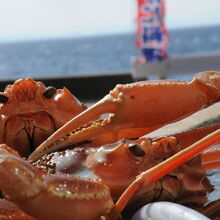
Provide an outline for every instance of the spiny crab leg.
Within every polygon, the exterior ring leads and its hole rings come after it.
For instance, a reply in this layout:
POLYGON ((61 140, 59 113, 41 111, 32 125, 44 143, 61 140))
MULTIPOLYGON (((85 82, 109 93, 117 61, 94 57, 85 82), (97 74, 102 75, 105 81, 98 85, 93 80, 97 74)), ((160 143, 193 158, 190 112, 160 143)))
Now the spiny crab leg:
POLYGON ((29 158, 33 162, 46 153, 52 152, 68 145, 86 141, 94 142, 100 144, 104 144, 107 138, 109 143, 114 142, 124 137, 129 138, 139 137, 167 124, 181 119, 220 100, 220 72, 204 72, 196 75, 191 82, 162 80, 160 81, 147 81, 124 85, 119 85, 100 101, 96 104, 71 120, 51 136, 35 150, 29 158), (109 117, 100 120, 100 117, 109 113, 109 117), (104 136, 110 133, 111 138, 104 136))
POLYGON ((218 130, 214 132, 185 149, 176 154, 158 165, 144 172, 136 178, 136 179, 126 190, 119 199, 109 216, 108 215, 106 219, 112 220, 116 220, 119 215, 128 203, 139 189, 144 186, 145 187, 149 185, 158 180, 165 175, 166 175, 181 165, 194 157, 206 149, 220 140, 220 129, 218 129, 218 130))

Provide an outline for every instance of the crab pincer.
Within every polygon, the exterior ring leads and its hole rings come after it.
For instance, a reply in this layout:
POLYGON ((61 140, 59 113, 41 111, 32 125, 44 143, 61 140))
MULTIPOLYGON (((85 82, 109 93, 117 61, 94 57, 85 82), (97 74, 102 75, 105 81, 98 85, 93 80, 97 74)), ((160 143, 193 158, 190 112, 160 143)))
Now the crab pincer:
POLYGON ((171 80, 150 81, 140 82, 124 85, 118 85, 107 95, 101 100, 88 109, 78 115, 59 129, 44 142, 30 155, 29 160, 34 161, 43 155, 63 148, 66 146, 87 141, 93 146, 100 146, 108 143, 112 143, 123 138, 135 138, 140 137, 165 125, 179 120, 220 100, 220 72, 209 71, 211 72, 203 72, 196 75, 191 82, 171 80))

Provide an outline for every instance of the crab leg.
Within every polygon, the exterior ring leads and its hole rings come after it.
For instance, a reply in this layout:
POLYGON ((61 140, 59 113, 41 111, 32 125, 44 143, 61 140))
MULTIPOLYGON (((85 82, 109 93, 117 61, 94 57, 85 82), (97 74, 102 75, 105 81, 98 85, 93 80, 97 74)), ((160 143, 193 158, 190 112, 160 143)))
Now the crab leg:
POLYGON ((70 220, 87 220, 96 219, 110 209, 114 205, 110 195, 108 187, 100 183, 67 176, 52 175, 46 176, 42 175, 41 172, 34 167, 30 165, 27 161, 23 160, 5 145, 1 145, 0 152, 0 187, 6 199, 11 201, 17 205, 28 214, 38 219, 51 219, 56 220, 61 219, 70 220))
MULTIPOLYGON (((187 147, 191 145, 197 141, 203 138, 214 131, 220 128, 220 124, 219 123, 217 124, 205 127, 199 128, 189 131, 176 134, 172 135, 171 136, 175 137, 180 143, 182 149, 187 147)), ((220 167, 220 147, 219 143, 217 143, 209 149, 204 151, 201 155, 202 161, 202 165, 203 167, 206 171, 214 169, 220 167)))
POLYGON ((214 219, 216 215, 214 214, 218 214, 220 209, 220 199, 218 199, 210 203, 206 206, 201 209, 198 209, 196 210, 204 214, 205 215, 210 217, 213 216, 213 220, 214 219))
POLYGON ((177 81, 151 81, 141 82, 125 85, 119 85, 100 101, 96 104, 71 120, 38 147, 36 151, 31 155, 29 159, 34 161, 46 153, 60 149, 65 146, 85 141, 89 141, 93 144, 98 145, 114 142, 124 137, 129 138, 139 137, 167 124, 176 121, 212 104, 219 101, 220 85, 220 72, 204 72, 196 75, 191 82, 177 81), (109 114, 106 119, 100 119, 101 115, 109 114))
POLYGON ((220 167, 220 145, 214 145, 211 149, 206 151, 202 153, 202 165, 203 167, 206 171, 216 169, 220 167))
POLYGON ((218 130, 214 132, 187 148, 181 151, 163 162, 156 166, 144 172, 136 178, 136 179, 126 190, 122 195, 111 213, 107 218, 108 219, 113 220, 117 219, 118 216, 127 204, 132 198, 139 189, 144 186, 145 187, 151 184, 172 171, 182 164, 186 162, 194 157, 210 146, 214 144, 220 140, 220 129, 218 129, 218 130))

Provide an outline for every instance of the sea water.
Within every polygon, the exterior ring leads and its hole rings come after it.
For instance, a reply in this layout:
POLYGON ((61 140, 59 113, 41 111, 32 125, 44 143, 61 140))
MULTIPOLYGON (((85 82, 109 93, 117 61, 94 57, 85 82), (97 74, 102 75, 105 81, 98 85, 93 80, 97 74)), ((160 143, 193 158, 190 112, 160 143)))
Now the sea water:
MULTIPOLYGON (((35 41, 31 41, 0 43, 0 79, 15 79, 23 77, 38 77, 69 76, 99 74, 108 74, 122 72, 130 72, 131 66, 131 57, 140 56, 140 51, 137 49, 136 44, 135 33, 126 33, 120 34, 98 36, 75 38, 71 37, 59 39, 48 39, 35 41)), ((192 53, 215 52, 220 52, 220 26, 214 26, 210 27, 205 27, 186 29, 170 30, 170 43, 168 49, 168 54, 171 55, 192 53)))

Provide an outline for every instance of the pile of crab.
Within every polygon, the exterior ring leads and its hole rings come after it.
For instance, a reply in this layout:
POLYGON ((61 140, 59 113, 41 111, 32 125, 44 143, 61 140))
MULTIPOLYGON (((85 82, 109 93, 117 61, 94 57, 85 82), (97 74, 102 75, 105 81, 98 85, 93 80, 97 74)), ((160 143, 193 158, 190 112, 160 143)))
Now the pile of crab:
POLYGON ((207 201, 207 195, 215 189, 208 179, 206 172, 220 167, 220 149, 217 144, 220 139, 220 124, 214 125, 172 135, 152 138, 146 136, 151 132, 170 123, 177 121, 215 103, 220 101, 220 72, 209 71, 197 74, 190 82, 171 80, 147 81, 124 85, 118 85, 107 95, 101 100, 89 108, 79 102, 66 88, 57 90, 53 87, 46 87, 43 83, 35 81, 29 78, 17 81, 12 85, 7 86, 4 92, 0 93, 0 157, 0 189, 2 193, 2 198, 0 202, 0 219, 38 219, 53 220, 60 219, 83 220, 104 219, 108 220, 121 219, 131 219, 134 213, 142 206, 154 201, 170 201, 188 206, 197 210, 210 218, 217 218, 220 214, 220 199, 213 201, 207 201))

